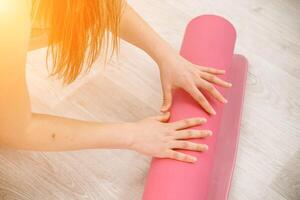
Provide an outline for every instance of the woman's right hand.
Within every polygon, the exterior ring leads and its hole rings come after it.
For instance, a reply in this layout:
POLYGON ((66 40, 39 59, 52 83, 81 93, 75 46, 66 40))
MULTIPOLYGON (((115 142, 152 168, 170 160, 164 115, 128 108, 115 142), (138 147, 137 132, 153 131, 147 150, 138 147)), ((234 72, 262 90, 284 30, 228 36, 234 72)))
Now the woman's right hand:
POLYGON ((164 112, 166 113, 157 116, 151 117, 132 123, 129 129, 130 133, 132 137, 129 149, 133 150, 146 155, 161 158, 168 158, 175 159, 180 161, 189 162, 196 162, 196 157, 176 151, 174 149, 182 149, 196 151, 206 151, 209 147, 205 144, 200 144, 184 140, 186 139, 197 138, 202 138, 210 136, 213 133, 209 130, 200 130, 186 129, 195 126, 204 124, 207 120, 204 118, 190 118, 174 122, 166 123, 170 117, 170 112, 164 112))

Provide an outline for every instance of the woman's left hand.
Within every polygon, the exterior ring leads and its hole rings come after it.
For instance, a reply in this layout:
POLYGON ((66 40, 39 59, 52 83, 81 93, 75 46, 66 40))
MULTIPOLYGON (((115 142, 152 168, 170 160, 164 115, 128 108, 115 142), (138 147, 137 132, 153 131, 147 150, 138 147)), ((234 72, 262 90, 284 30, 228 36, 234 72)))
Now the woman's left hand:
POLYGON ((215 98, 219 101, 223 103, 227 103, 227 101, 222 95, 215 87, 215 84, 225 88, 231 87, 231 83, 229 83, 219 78, 217 75, 224 74, 225 72, 224 70, 220 70, 208 67, 200 66, 193 64, 184 58, 177 53, 173 52, 168 55, 163 57, 165 58, 162 61, 158 63, 160 69, 160 73, 162 85, 163 95, 163 104, 161 110, 163 112, 168 111, 171 106, 172 102, 172 90, 176 88, 181 88, 190 94, 200 105, 204 110, 211 114, 217 114, 213 108, 207 100, 201 90, 207 91, 211 96, 215 98))

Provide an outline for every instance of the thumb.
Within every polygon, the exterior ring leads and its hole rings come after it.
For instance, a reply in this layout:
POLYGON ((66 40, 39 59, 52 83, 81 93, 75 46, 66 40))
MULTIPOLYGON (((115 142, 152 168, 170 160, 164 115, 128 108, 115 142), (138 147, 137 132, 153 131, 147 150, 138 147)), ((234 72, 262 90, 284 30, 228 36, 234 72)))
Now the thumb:
POLYGON ((150 117, 150 119, 154 119, 160 121, 161 122, 165 122, 169 120, 170 116, 170 112, 166 112, 162 113, 158 115, 150 117))
POLYGON ((161 109, 162 112, 168 111, 171 106, 172 102, 172 92, 171 87, 163 87, 163 103, 161 109))

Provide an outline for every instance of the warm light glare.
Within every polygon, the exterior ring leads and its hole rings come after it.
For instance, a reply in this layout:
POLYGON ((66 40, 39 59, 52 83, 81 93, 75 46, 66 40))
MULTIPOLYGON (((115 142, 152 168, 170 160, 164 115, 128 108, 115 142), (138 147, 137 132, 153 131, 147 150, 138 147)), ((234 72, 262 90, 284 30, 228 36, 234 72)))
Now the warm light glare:
MULTIPOLYGON (((64 0, 60 1, 44 0, 46 1, 34 0, 30 1, 26 0, 0 0, 0 27, 8 27, 0 35, 7 37, 13 37, 21 38, 18 31, 8 31, 11 30, 21 30, 25 32, 32 29, 37 29, 47 35, 46 45, 50 48, 47 49, 47 60, 51 61, 51 67, 50 75, 55 76, 62 79, 64 83, 68 84, 72 82, 83 72, 88 72, 98 57, 102 55, 106 62, 113 54, 118 52, 119 46, 120 22, 121 14, 125 4, 122 0, 92 0, 84 1, 64 0)), ((13 44, 6 44, 11 46, 13 44)))
POLYGON ((8 15, 17 14, 21 14, 19 13, 18 13, 20 8, 25 8, 22 6, 26 6, 27 5, 27 1, 15 0, 0 0, 0 17, 3 19, 7 19, 8 15))
POLYGON ((0 10, 1 14, 6 11, 6 12, 10 10, 11 10, 12 6, 9 0, 0 0, 0 10))

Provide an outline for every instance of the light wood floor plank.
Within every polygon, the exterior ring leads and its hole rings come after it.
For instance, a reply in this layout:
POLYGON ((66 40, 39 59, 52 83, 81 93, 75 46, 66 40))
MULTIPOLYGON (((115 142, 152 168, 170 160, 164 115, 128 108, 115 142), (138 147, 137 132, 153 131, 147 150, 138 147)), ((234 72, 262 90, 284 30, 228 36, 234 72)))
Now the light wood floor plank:
MULTIPOLYGON (((168 41, 179 51, 185 27, 189 20, 198 15, 211 13, 221 15, 230 20, 236 28, 238 33, 236 52, 244 54, 250 61, 238 156, 229 200, 300 200, 300 64, 300 0, 250 0, 246 1, 228 0, 176 0, 143 0, 145 1, 129 0, 128 2, 168 41)), ((41 200, 63 199, 140 200, 149 165, 150 158, 130 151, 122 150, 95 150, 55 153, 22 152, 0 150, 0 199, 41 200)), ((122 41, 120 59, 114 58, 104 70, 101 60, 99 60, 92 71, 69 86, 63 88, 58 81, 47 78, 45 67, 45 49, 29 52, 27 70, 27 81, 30 92, 33 111, 59 115, 86 120, 111 121, 134 121, 158 113, 162 101, 160 81, 158 68, 149 56, 125 42, 122 41)))

